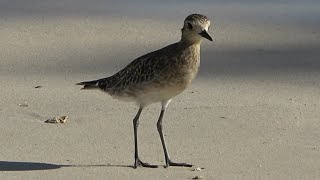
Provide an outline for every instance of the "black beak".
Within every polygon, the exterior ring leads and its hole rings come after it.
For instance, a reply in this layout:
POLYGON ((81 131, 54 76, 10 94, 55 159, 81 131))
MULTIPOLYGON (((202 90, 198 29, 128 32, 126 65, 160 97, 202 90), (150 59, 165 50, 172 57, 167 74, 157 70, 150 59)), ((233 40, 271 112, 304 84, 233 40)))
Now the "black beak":
POLYGON ((200 33, 199 33, 201 36, 211 41, 213 41, 213 40, 206 30, 204 30, 200 33))

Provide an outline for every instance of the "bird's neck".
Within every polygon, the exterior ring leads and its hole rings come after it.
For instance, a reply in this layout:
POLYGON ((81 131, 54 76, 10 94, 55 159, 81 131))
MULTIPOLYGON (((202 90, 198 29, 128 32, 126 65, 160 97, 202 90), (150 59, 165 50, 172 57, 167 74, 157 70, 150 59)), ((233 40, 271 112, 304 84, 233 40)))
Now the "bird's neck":
POLYGON ((201 40, 199 41, 192 41, 184 39, 181 39, 179 43, 180 48, 184 49, 188 48, 200 50, 201 40))
MULTIPOLYGON (((178 44, 179 48, 181 52, 180 56, 183 57, 183 61, 180 62, 186 64, 191 65, 193 64, 198 67, 199 66, 200 58, 200 43, 195 43, 189 44, 191 43, 185 43, 184 41, 180 41, 178 44)), ((192 68, 194 68, 193 66, 192 68)))
POLYGON ((202 39, 198 37, 194 37, 186 34, 184 33, 183 32, 181 38, 180 42, 185 45, 188 46, 196 45, 200 45, 202 41, 202 39))

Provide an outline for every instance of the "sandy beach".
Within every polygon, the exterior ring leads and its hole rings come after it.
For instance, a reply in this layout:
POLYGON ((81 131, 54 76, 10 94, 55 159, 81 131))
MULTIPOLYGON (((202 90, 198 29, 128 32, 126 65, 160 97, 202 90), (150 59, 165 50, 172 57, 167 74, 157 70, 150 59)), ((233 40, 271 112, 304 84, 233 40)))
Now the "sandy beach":
MULTIPOLYGON (((165 1, 161 3, 138 1, 128 3, 121 1, 114 3, 95 0, 70 0, 48 1, 29 0, 0 2, 0 145, 0 179, 146 179, 191 179, 198 175, 208 179, 320 179, 320 18, 319 1, 273 1, 264 3, 247 0, 226 3, 222 1, 165 1), (206 14, 214 23, 209 31, 215 42, 203 41, 201 48, 201 66, 198 76, 186 91, 173 99, 166 113, 163 123, 169 151, 173 160, 194 164, 193 168, 161 167, 156 169, 132 168, 134 151, 132 121, 137 109, 136 104, 117 101, 101 91, 80 91, 80 87, 73 84, 82 81, 105 77, 113 74, 141 55, 179 41, 184 18, 191 13, 206 14), (69 116, 68 123, 54 124, 43 123, 47 119, 65 115, 69 116), (194 171, 196 167, 205 168, 200 171, 194 171)), ((143 160, 153 164, 164 165, 163 153, 156 125, 161 105, 155 104, 147 107, 140 118, 139 141, 140 155, 143 160)))

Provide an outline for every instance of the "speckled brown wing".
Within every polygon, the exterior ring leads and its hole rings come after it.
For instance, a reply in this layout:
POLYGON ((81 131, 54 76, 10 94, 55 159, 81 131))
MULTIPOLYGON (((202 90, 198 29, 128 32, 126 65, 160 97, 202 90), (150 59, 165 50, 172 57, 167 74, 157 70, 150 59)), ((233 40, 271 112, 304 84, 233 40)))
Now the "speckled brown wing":
POLYGON ((149 82, 153 80, 158 76, 169 68, 170 58, 167 57, 172 57, 172 52, 177 47, 176 43, 171 45, 157 51, 152 52, 138 58, 133 61, 123 69, 117 73, 112 76, 99 80, 98 85, 103 90, 107 91, 114 90, 112 91, 124 89, 132 85, 136 85, 149 82))

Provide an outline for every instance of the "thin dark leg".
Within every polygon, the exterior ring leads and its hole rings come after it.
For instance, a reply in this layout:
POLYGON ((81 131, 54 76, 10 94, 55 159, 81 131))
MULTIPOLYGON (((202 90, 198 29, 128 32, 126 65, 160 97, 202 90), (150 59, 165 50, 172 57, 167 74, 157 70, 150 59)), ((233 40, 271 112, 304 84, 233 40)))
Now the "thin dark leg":
POLYGON ((139 123, 139 118, 142 111, 142 108, 140 108, 135 117, 133 120, 134 136, 135 153, 135 159, 134 168, 137 168, 139 166, 152 168, 156 168, 159 166, 155 165, 151 165, 147 163, 142 162, 139 157, 138 152, 138 146, 137 135, 137 131, 139 123))
POLYGON ((191 164, 183 163, 176 163, 171 161, 167 150, 165 141, 162 130, 162 121, 164 114, 165 110, 163 109, 162 109, 157 123, 157 127, 160 137, 164 152, 165 157, 166 165, 165 167, 174 166, 191 167, 193 166, 191 164))

